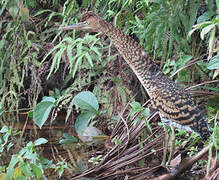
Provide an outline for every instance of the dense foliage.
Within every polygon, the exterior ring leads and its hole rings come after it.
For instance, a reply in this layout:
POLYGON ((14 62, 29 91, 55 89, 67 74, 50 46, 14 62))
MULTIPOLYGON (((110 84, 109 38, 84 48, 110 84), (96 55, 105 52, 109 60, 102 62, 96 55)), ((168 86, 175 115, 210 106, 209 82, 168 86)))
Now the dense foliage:
MULTIPOLYGON (((151 114, 149 108, 143 106, 147 99, 146 93, 131 70, 118 53, 113 45, 104 35, 85 31, 81 32, 61 32, 58 27, 76 23, 80 20, 83 10, 91 10, 98 14, 106 20, 111 22, 140 43, 153 58, 154 62, 160 66, 161 70, 185 87, 189 87, 212 127, 212 131, 216 132, 217 121, 219 117, 219 87, 218 83, 219 63, 218 31, 219 27, 219 2, 214 0, 203 1, 199 0, 173 1, 151 0, 70 0, 64 1, 50 0, 46 1, 36 0, 2 0, 0 4, 0 117, 1 124, 0 139, 0 180, 4 175, 11 178, 22 176, 39 178, 57 171, 57 176, 62 177, 64 170, 70 174, 74 172, 82 172, 93 164, 97 164, 101 159, 103 154, 91 158, 91 154, 87 153, 91 148, 84 144, 91 141, 95 144, 108 139, 118 121, 122 119, 119 114, 123 113, 127 121, 135 118, 134 125, 151 114), (41 159, 38 146, 55 140, 56 143, 68 150, 70 163, 65 161, 65 157, 59 157, 55 158, 45 153, 48 159, 41 159), (50 130, 57 127, 63 127, 48 135, 37 127, 42 128, 46 126, 50 130), (73 144, 70 150, 81 152, 73 154, 69 153, 69 144, 73 144), (12 145, 19 148, 11 149, 12 145), (7 152, 13 157, 7 157, 7 152)), ((176 144, 183 148, 187 147, 191 155, 200 149, 199 143, 187 144, 197 138, 196 134, 190 137, 184 131, 177 131, 177 139, 176 144)), ((146 128, 138 140, 140 141, 149 135, 160 124, 145 122, 146 128)), ((119 139, 115 137, 113 141, 116 145, 121 143, 119 139)), ((199 176, 204 176, 202 171, 199 176)), ((55 153, 59 154, 57 148, 55 153)), ((201 162, 198 166, 205 164, 201 162)))

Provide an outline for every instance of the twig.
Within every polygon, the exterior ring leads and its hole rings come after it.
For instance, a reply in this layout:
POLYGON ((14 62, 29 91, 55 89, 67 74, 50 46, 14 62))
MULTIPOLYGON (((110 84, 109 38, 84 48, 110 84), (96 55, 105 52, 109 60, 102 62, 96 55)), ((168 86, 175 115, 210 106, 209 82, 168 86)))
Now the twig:
POLYGON ((197 84, 193 86, 191 86, 185 89, 188 90, 189 90, 203 85, 212 83, 219 82, 219 80, 211 80, 213 81, 202 82, 204 83, 197 84))
POLYGON ((181 174, 194 164, 196 162, 204 156, 209 150, 212 145, 213 147, 213 143, 210 143, 207 147, 203 148, 199 153, 194 156, 186 162, 181 165, 174 174, 174 176, 177 176, 181 174))
POLYGON ((203 148, 200 152, 191 158, 187 161, 182 164, 174 173, 165 174, 161 176, 157 177, 151 180, 173 180, 177 179, 177 175, 178 176, 187 170, 191 167, 192 167, 192 165, 204 156, 209 150, 212 145, 213 147, 213 143, 210 143, 207 147, 203 148))
POLYGON ((184 69, 198 62, 200 59, 199 58, 197 59, 193 59, 195 60, 191 61, 187 64, 183 66, 171 75, 170 78, 174 77, 175 75, 184 69))

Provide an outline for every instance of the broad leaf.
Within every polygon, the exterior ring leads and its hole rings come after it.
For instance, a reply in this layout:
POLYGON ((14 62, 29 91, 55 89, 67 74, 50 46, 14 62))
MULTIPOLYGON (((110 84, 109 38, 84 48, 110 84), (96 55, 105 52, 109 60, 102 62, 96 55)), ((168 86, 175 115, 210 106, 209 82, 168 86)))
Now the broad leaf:
POLYGON ((92 92, 88 91, 83 91, 85 92, 82 92, 76 95, 73 99, 73 103, 77 106, 84 110, 92 112, 96 112, 95 113, 98 111, 99 107, 98 101, 96 97, 92 92))
POLYGON ((22 171, 24 174, 24 176, 29 177, 33 175, 31 171, 31 168, 29 163, 24 162, 23 164, 22 162, 20 167, 22 171))
POLYGON ((12 180, 12 178, 14 174, 14 171, 15 167, 14 169, 15 165, 19 162, 19 155, 12 155, 11 160, 8 167, 7 172, 7 180, 12 180))
POLYGON ((44 124, 48 118, 55 101, 55 99, 51 97, 48 97, 44 98, 39 104, 38 103, 34 109, 33 114, 33 119, 35 124, 41 128, 44 124))
POLYGON ((5 125, 1 128, 0 133, 5 133, 9 131, 8 126, 5 125))
POLYGON ((36 173, 37 179, 40 179, 42 175, 43 172, 41 168, 34 164, 32 165, 32 169, 34 173, 35 175, 36 173))
POLYGON ((207 68, 211 70, 218 69, 219 67, 219 56, 215 56, 212 58, 211 59, 208 64, 207 67, 207 68))
POLYGON ((63 134, 63 139, 62 139, 58 142, 61 144, 71 144, 79 142, 78 141, 78 139, 76 137, 72 136, 70 136, 66 133, 63 134))
POLYGON ((38 139, 34 142, 35 147, 36 146, 47 143, 49 141, 44 138, 40 138, 38 139))
POLYGON ((90 121, 92 119, 96 116, 96 114, 92 112, 84 112, 82 113, 78 116, 76 120, 75 125, 76 132, 77 132, 79 136, 82 136, 85 129, 87 128, 90 121))
POLYGON ((208 12, 204 12, 201 16, 198 17, 197 22, 199 24, 208 20, 211 18, 211 13, 207 11, 208 12))

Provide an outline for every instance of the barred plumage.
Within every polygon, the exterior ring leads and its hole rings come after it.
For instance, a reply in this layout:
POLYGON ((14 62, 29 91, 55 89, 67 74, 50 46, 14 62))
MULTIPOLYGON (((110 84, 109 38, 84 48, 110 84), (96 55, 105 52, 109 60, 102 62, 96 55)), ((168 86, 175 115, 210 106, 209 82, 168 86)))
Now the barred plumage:
POLYGON ((146 90, 152 100, 153 107, 159 111, 161 118, 164 122, 178 128, 184 129, 188 131, 193 131, 199 134, 203 139, 207 139, 210 134, 208 124, 205 119, 203 115, 186 90, 177 85, 167 76, 162 73, 157 65, 153 63, 152 59, 149 56, 141 46, 129 36, 124 33, 120 30, 104 20, 92 12, 88 12, 83 15, 81 22, 82 24, 86 24, 86 26, 97 32, 101 32, 108 36, 128 64, 134 72, 146 90))
MULTIPOLYGON (((87 28, 91 29, 96 32, 101 32, 108 36, 124 59, 134 72, 147 92, 151 99, 153 107, 158 110, 161 118, 164 123, 165 127, 169 125, 172 127, 176 127, 188 131, 193 131, 200 135, 205 141, 210 135, 209 127, 202 113, 192 99, 188 92, 184 89, 179 86, 172 80, 161 72, 159 67, 155 64, 143 48, 135 41, 129 36, 124 33, 120 30, 104 20, 92 12, 88 12, 83 15, 80 23, 73 25, 61 28, 59 28, 63 30, 78 29, 87 28)), ((166 151, 164 151, 164 158, 162 164, 166 161, 166 151)), ((167 148, 167 144, 168 138, 166 138, 165 150, 167 148)), ((171 157, 173 152, 170 152, 170 156, 167 165, 171 157)), ((169 136, 167 132, 166 137, 169 136)), ((174 133, 173 129, 171 128, 173 133, 174 133)), ((174 148, 172 146, 172 151, 174 148)))

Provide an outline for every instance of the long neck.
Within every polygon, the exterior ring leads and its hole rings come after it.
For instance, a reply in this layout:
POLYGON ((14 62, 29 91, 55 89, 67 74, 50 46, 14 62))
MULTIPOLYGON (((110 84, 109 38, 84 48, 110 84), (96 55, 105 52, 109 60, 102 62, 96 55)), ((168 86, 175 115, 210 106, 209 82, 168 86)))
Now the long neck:
POLYGON ((147 54, 143 48, 135 41, 129 36, 117 28, 112 25, 112 24, 105 21, 102 21, 102 23, 101 27, 102 27, 101 31, 109 37, 110 39, 114 44, 118 50, 119 52, 130 66, 132 66, 136 63, 139 63, 139 59, 140 61, 144 56, 144 61, 146 60, 147 54))
POLYGON ((101 27, 100 31, 107 35, 114 44, 115 46, 128 64, 137 76, 141 83, 143 85, 150 95, 149 90, 151 86, 150 85, 150 81, 152 78, 152 76, 162 75, 161 74, 159 67, 155 65, 143 48, 135 41, 129 36, 122 32, 122 31, 115 27, 111 24, 103 20, 101 20, 101 27))

